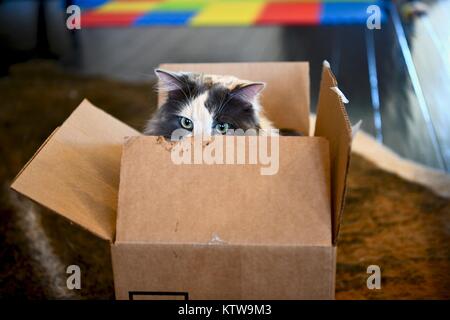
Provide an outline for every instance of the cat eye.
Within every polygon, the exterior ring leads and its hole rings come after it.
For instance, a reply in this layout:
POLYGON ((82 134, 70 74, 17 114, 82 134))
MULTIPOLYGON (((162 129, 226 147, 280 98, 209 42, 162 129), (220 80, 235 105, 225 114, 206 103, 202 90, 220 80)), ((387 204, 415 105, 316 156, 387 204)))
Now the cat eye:
POLYGON ((231 125, 227 123, 217 123, 214 128, 218 133, 223 135, 226 134, 229 129, 231 129, 231 125))
POLYGON ((193 127, 193 122, 189 119, 185 117, 180 117, 180 123, 183 128, 188 130, 192 131, 193 127))

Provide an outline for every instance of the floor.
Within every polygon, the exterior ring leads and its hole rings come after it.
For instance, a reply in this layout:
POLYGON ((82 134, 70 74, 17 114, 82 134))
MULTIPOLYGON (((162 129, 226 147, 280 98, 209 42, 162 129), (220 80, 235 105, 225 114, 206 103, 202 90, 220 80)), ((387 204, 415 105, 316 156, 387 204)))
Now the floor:
MULTIPOLYGON (((235 27, 191 28, 179 27, 93 28, 70 32, 62 27, 64 18, 58 1, 48 1, 45 10, 47 20, 46 35, 50 50, 66 67, 76 73, 100 75, 134 82, 152 80, 153 74, 152 69, 162 62, 276 61, 297 60, 309 60, 311 65, 311 86, 312 108, 314 112, 322 61, 328 60, 337 76, 340 87, 350 101, 347 107, 352 123, 363 120, 363 129, 373 135, 402 156, 442 170, 450 171, 450 114, 447 101, 450 101, 450 88, 447 84, 450 79, 450 0, 429 0, 429 14, 402 25, 393 13, 380 30, 369 31, 365 25, 349 25, 345 26, 235 27)), ((32 47, 33 34, 29 32, 36 20, 29 6, 34 6, 35 2, 25 1, 11 5, 7 0, 0 13, 0 35, 5 35, 7 47, 32 47), (23 10, 12 9, 20 4, 23 10), (20 19, 13 19, 20 12, 20 19), (27 20, 26 24, 17 22, 27 20)))

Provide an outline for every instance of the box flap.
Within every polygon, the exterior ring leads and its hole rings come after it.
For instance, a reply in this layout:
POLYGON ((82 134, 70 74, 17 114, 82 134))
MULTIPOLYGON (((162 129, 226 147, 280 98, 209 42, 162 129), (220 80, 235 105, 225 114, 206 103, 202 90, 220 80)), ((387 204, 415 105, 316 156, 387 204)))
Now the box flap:
MULTIPOLYGON (((272 175, 261 175, 261 168, 276 167, 262 164, 238 164, 225 161, 229 164, 177 164, 173 162, 169 144, 155 137, 146 136, 129 138, 124 146, 121 168, 116 243, 144 243, 258 245, 292 245, 331 246, 331 202, 330 198, 328 141, 320 137, 279 137, 278 168, 272 175)), ((224 137, 226 148, 220 154, 228 156, 231 150, 237 150, 237 143, 244 143, 246 152, 245 159, 249 159, 250 137, 224 137)), ((270 146, 272 160, 276 161, 277 157, 270 146)))
MULTIPOLYGON (((257 62, 255 63, 213 63, 191 64, 164 64, 159 67, 167 70, 176 71, 195 72, 199 73, 223 75, 232 75, 241 79, 259 82, 265 82, 267 85, 261 95, 261 103, 267 116, 278 128, 295 129, 308 135, 309 129, 310 96, 309 67, 308 62, 257 62)), ((159 106, 162 102, 162 94, 159 95, 159 106)))
POLYGON ((330 146, 331 187, 332 212, 333 232, 333 243, 336 244, 342 215, 344 207, 346 188, 346 182, 350 158, 352 133, 350 124, 347 113, 343 104, 343 97, 337 87, 337 82, 327 62, 324 62, 317 109, 317 113, 315 131, 315 136, 320 136, 328 139, 330 146))
POLYGON ((17 176, 11 187, 19 192, 92 232, 103 239, 112 241, 114 239, 121 156, 124 137, 139 135, 136 131, 84 100, 81 104, 61 126, 45 142, 17 176))

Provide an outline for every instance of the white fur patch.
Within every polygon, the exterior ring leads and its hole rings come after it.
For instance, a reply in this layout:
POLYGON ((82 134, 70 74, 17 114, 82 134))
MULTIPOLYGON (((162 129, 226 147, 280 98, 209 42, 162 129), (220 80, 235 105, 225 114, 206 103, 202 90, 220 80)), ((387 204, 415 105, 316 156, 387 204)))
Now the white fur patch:
POLYGON ((194 99, 187 104, 185 106, 177 115, 190 119, 193 123, 194 126, 193 131, 193 135, 203 135, 208 136, 212 134, 213 117, 208 110, 205 105, 208 98, 208 92, 205 92, 194 99))

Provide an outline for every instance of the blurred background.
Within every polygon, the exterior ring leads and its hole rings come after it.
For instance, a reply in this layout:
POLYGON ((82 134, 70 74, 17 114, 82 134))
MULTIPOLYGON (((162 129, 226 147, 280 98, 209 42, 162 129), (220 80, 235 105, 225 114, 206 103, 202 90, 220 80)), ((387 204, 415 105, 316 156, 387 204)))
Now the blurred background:
MULTIPOLYGON (((135 128, 141 129, 156 106, 154 68, 161 63, 179 62, 310 61, 311 108, 314 113, 323 59, 329 61, 342 90, 350 101, 346 106, 352 123, 363 120, 362 130, 403 157, 443 172, 450 171, 450 0, 117 0, 0 0, 0 181, 0 297, 53 298, 114 298, 109 244, 11 191, 9 185, 14 177, 52 131, 65 120, 84 98, 135 128), (75 262, 84 274, 82 291, 67 290, 65 267, 75 262)), ((339 238, 336 289, 336 299, 373 298, 450 298, 450 201, 423 187, 378 168, 362 157, 353 154, 348 183, 346 210, 339 238), (366 288, 366 267, 371 264, 380 264, 383 272, 382 290, 372 291, 366 288)), ((450 190, 447 176, 438 181, 443 189, 450 190)))
POLYGON ((450 0, 405 1, 363 0, 292 0, 288 1, 256 0, 78 0, 71 1, 51 0, 0 0, 0 42, 2 57, 0 64, 0 76, 5 77, 11 65, 32 59, 51 59, 70 72, 101 76, 133 82, 152 80, 154 67, 163 62, 285 61, 306 60, 311 62, 311 85, 312 107, 314 111, 321 64, 324 59, 329 60, 343 91, 349 99, 348 111, 352 122, 363 119, 363 129, 404 157, 446 171, 450 170, 450 0), (73 4, 79 6, 81 12, 80 29, 69 30, 65 23, 72 17, 65 9, 73 4), (373 11, 374 4, 380 11, 373 11), (369 30, 368 24, 376 26, 369 30))

